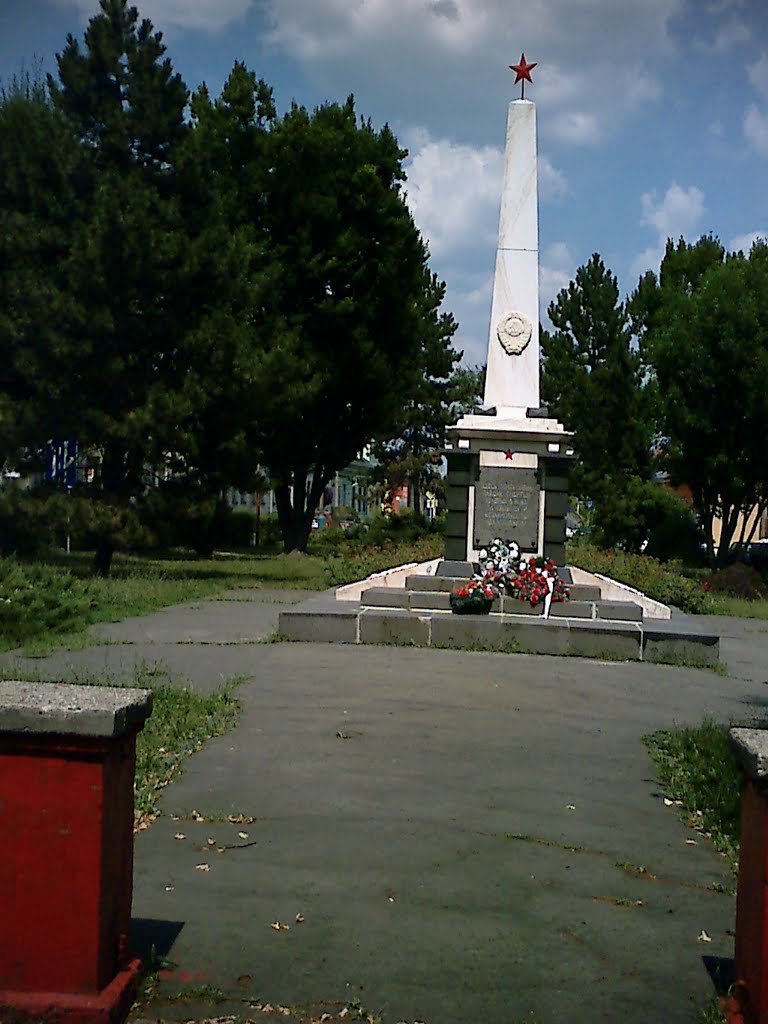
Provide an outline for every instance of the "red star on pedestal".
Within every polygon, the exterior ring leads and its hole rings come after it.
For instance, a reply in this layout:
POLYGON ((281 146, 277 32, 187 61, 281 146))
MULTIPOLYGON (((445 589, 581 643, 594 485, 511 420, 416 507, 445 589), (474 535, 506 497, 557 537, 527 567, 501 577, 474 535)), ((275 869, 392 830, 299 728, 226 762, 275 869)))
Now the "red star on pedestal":
POLYGON ((536 67, 538 62, 531 63, 527 63, 524 53, 522 53, 520 61, 518 65, 511 65, 510 69, 516 72, 515 85, 522 80, 522 91, 521 98, 524 99, 524 95, 525 81, 532 82, 530 71, 536 67))
POLYGON ((508 449, 507 451, 506 449, 505 456, 506 460, 512 460, 513 458, 513 454, 512 450, 508 449))

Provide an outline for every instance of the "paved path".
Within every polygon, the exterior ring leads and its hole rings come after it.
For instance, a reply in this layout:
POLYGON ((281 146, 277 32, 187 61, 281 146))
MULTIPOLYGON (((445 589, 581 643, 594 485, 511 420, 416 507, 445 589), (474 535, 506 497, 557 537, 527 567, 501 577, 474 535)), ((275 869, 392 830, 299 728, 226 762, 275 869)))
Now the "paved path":
MULTIPOLYGON (((282 595, 253 592, 254 601, 210 601, 191 609, 178 608, 99 630, 114 643, 33 662, 45 678, 97 672, 126 678, 138 662, 164 664, 178 680, 209 691, 228 675, 241 675, 242 720, 233 732, 210 742, 162 797, 163 816, 136 840, 134 911, 139 940, 168 952, 176 967, 160 984, 161 995, 191 985, 213 985, 228 997, 288 1006, 311 1004, 335 1012, 355 999, 389 1023, 423 1021, 428 1024, 617 1022, 691 1022, 713 991, 707 967, 733 953, 734 899, 715 889, 734 885, 726 863, 664 804, 641 736, 660 728, 699 721, 706 715, 744 721, 763 714, 768 692, 768 623, 725 619, 724 655, 733 675, 634 663, 402 648, 240 642, 271 631, 282 595), (228 814, 256 819, 248 824, 229 824, 228 814)), ((215 1015, 243 1004, 166 1003, 151 1011, 167 1020, 215 1015)))

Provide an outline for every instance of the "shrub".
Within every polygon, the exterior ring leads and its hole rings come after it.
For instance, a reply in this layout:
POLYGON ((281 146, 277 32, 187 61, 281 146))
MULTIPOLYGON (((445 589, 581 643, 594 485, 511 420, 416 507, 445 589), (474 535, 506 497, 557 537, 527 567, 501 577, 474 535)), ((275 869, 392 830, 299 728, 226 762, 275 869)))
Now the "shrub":
POLYGON ((81 626, 90 613, 92 600, 88 582, 72 576, 69 572, 44 565, 24 565, 12 558, 0 559, 0 647, 6 648, 24 643, 28 639, 44 632, 60 634, 81 626))
POLYGON ((768 595, 768 587, 760 574, 754 567, 739 563, 735 563, 721 570, 714 573, 709 577, 708 582, 710 589, 714 593, 752 600, 760 600, 768 595))
POLYGON ((614 550, 602 550, 586 544, 568 547, 568 562, 588 571, 603 574, 638 589, 650 597, 690 613, 702 613, 708 610, 707 596, 701 584, 684 576, 681 571, 681 565, 675 562, 663 563, 647 555, 636 555, 614 550))

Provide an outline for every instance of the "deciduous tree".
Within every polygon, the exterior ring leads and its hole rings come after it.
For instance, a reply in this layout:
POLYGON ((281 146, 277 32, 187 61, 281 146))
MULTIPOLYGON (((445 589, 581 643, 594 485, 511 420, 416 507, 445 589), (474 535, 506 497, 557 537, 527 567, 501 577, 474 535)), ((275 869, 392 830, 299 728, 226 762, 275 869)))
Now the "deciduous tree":
POLYGON ((663 432, 666 437, 667 466, 675 482, 688 484, 703 522, 710 561, 724 563, 732 547, 750 541, 749 531, 736 532, 740 516, 765 510, 768 491, 764 441, 768 427, 768 245, 757 242, 749 254, 726 254, 717 240, 707 236, 690 246, 681 238, 676 246, 669 242, 658 278, 646 274, 631 300, 637 328, 655 376, 663 432), (721 520, 720 544, 716 553, 714 531, 716 516, 721 520))

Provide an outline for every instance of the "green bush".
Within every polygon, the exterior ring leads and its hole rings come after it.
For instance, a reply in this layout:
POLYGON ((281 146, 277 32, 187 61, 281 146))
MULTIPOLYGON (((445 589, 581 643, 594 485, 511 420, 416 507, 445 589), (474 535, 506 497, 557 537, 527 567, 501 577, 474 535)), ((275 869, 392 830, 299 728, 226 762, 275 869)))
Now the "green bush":
POLYGON ((388 568, 412 562, 419 562, 442 556, 444 552, 443 538, 436 534, 432 534, 404 544, 387 540, 379 546, 370 546, 340 547, 337 551, 326 558, 324 570, 328 586, 336 586, 363 579, 372 574, 388 568))
POLYGON ((0 647, 10 648, 42 633, 61 634, 80 626, 91 610, 92 598, 88 582, 77 578, 66 571, 44 565, 25 565, 12 558, 0 559, 0 647))
POLYGON ((65 494, 47 487, 25 490, 13 485, 0 488, 0 555, 8 556, 14 554, 24 557, 31 557, 59 543, 63 543, 66 536, 67 520, 72 509, 65 494))
POLYGON ((702 584, 683 575, 680 563, 673 562, 663 563, 647 555, 636 555, 614 550, 602 550, 587 544, 569 545, 568 562, 587 571, 605 575, 636 588, 652 598, 690 613, 704 613, 709 610, 707 596, 702 584))

